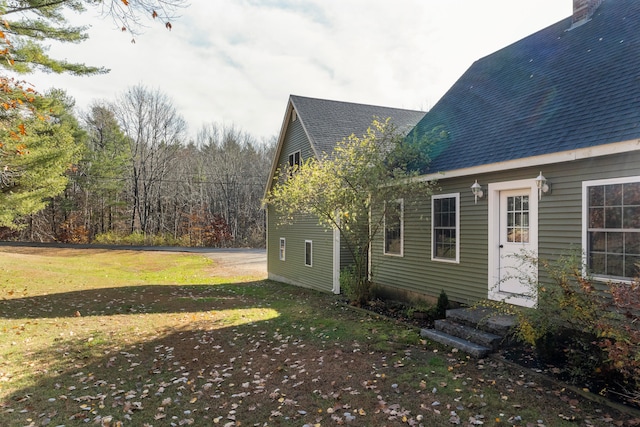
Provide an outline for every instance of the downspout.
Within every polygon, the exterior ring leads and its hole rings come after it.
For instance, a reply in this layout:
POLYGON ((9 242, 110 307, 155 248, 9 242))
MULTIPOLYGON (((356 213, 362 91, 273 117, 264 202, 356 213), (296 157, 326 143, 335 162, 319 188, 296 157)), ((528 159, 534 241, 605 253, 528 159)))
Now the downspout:
POLYGON ((370 282, 373 276, 372 273, 372 227, 371 229, 372 223, 372 213, 371 198, 369 195, 369 201, 368 224, 368 236, 367 240, 368 244, 367 257, 367 278, 370 282))
POLYGON ((336 216, 338 224, 333 227, 333 277, 332 292, 335 294, 340 294, 341 291, 340 282, 341 245, 339 225, 340 217, 336 211, 336 216))
POLYGON ((338 229, 334 227, 333 232, 334 249, 333 252, 333 283, 332 292, 335 294, 340 294, 341 291, 340 282, 340 233, 338 229))
POLYGON ((265 248, 267 256, 266 262, 267 272, 267 278, 269 278, 269 257, 270 259, 269 253, 270 255, 269 248, 269 221, 268 206, 265 204, 263 207, 265 214, 265 248))

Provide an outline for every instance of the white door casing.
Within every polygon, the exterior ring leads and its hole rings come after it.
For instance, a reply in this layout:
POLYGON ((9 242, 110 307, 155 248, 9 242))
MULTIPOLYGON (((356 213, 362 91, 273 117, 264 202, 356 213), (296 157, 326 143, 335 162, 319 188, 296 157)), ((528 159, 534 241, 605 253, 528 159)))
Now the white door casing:
POLYGON ((537 257, 538 247, 538 194, 534 179, 488 184, 488 286, 488 297, 492 300, 502 301, 519 306, 535 307, 537 302, 537 266, 526 261, 525 257, 537 257))

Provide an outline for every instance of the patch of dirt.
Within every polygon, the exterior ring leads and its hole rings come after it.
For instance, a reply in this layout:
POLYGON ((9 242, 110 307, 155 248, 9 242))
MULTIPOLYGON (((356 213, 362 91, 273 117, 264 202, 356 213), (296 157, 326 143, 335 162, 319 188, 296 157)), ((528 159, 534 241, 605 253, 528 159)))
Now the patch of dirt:
POLYGON ((419 328, 432 328, 435 319, 432 314, 418 311, 412 309, 411 305, 398 301, 387 301, 379 299, 374 299, 362 308, 375 313, 410 325, 419 328))

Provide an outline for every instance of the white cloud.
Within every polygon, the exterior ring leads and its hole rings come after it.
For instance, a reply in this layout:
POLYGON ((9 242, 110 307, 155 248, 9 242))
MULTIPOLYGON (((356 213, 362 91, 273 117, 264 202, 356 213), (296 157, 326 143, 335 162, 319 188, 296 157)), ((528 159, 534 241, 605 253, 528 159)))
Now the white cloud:
POLYGON ((570 15, 572 0, 395 0, 391 2, 373 2, 369 0, 194 0, 169 32, 158 22, 149 22, 149 28, 131 44, 129 35, 118 31, 111 22, 83 14, 77 22, 93 21, 89 40, 79 45, 51 47, 54 55, 93 65, 102 65, 112 70, 105 76, 81 77, 36 74, 28 79, 40 88, 60 87, 76 98, 79 107, 84 108, 94 99, 113 100, 131 86, 141 84, 163 91, 173 99, 176 107, 187 120, 192 136, 206 123, 215 122, 233 125, 260 138, 277 135, 289 94, 425 110, 432 106, 467 68, 476 60, 570 15))

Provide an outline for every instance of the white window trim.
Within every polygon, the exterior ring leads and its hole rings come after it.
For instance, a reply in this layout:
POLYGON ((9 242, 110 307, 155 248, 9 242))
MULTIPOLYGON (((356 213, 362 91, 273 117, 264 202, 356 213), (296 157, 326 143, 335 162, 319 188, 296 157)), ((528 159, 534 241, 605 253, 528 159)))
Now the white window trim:
MULTIPOLYGON (((628 177, 624 177, 586 181, 582 181, 582 254, 583 276, 587 276, 588 259, 588 255, 587 251, 588 247, 588 192, 588 188, 594 186, 631 183, 636 182, 640 182, 640 176, 632 176, 628 177)), ((592 274, 591 276, 595 281, 608 282, 614 281, 620 283, 632 283, 634 280, 627 280, 620 278, 614 278, 606 276, 592 274)))
POLYGON ((286 238, 280 238, 279 241, 279 260, 281 261, 285 261, 286 259, 286 238))
POLYGON ((294 163, 295 161, 295 155, 298 154, 299 165, 297 166, 301 166, 302 164, 302 159, 301 150, 297 150, 288 154, 287 160, 287 164, 291 167, 296 165, 292 165, 293 161, 294 163))
POLYGON ((446 194, 432 195, 431 202, 431 243, 430 247, 431 253, 431 260, 439 262, 460 264, 460 193, 450 193, 446 194), (451 258, 443 258, 435 257, 434 245, 435 243, 435 212, 434 208, 436 199, 444 199, 447 198, 455 198, 456 212, 456 225, 455 229, 456 233, 456 255, 455 259, 451 258))
POLYGON ((404 199, 397 199, 391 201, 400 204, 400 253, 395 253, 387 252, 386 249, 386 201, 385 202, 385 215, 383 221, 383 254, 387 256, 402 257, 404 256, 404 199))
POLYGON ((313 267, 313 241, 311 240, 305 240, 305 256, 304 258, 305 266, 309 267, 313 267), (307 244, 309 244, 310 248, 310 262, 311 263, 307 264, 307 244))

